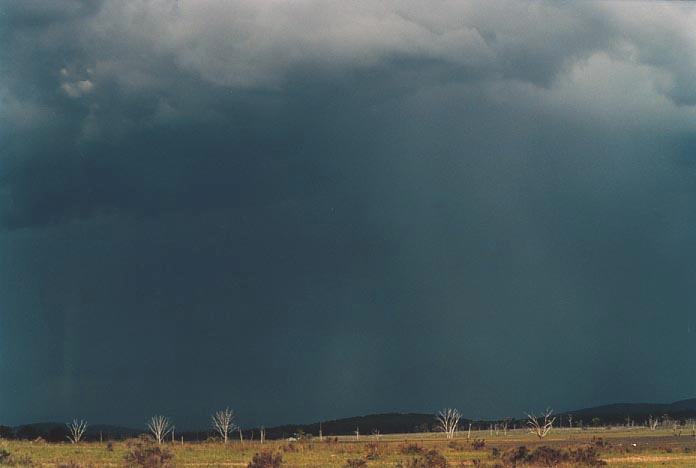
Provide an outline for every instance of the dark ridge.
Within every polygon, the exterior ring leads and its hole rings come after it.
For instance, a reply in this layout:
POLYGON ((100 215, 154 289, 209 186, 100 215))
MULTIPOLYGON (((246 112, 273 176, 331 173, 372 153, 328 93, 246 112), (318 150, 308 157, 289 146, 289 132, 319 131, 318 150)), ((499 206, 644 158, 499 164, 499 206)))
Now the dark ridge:
MULTIPOLYGON (((355 435, 356 429, 361 435, 380 434, 431 432, 436 430, 434 415, 421 413, 382 413, 304 424, 287 424, 265 428, 267 439, 296 438, 319 435, 320 429, 323 436, 355 435)), ((696 419, 696 399, 686 399, 670 403, 619 403, 568 411, 556 414, 557 420, 556 426, 568 427, 568 417, 572 416, 573 426, 609 425, 624 424, 643 425, 650 416, 660 418, 666 416, 673 420, 682 421, 689 419, 696 419)), ((33 440, 40 437, 50 442, 66 441, 68 432, 64 423, 47 422, 30 424, 13 427, 0 425, 0 438, 13 438, 33 440)), ((96 424, 87 427, 86 440, 118 440, 136 436, 146 432, 146 428, 138 429, 110 425, 96 424)), ((210 430, 201 431, 176 431, 176 440, 182 437, 187 441, 203 441, 216 435, 210 430)), ((471 423, 473 429, 486 429, 501 421, 495 420, 475 420, 462 419, 459 424, 463 431, 471 423)), ((259 440, 260 428, 248 428, 242 430, 242 437, 246 440, 259 440)), ((508 419, 508 428, 525 426, 525 418, 508 419)), ((231 437, 238 438, 238 432, 231 437)))

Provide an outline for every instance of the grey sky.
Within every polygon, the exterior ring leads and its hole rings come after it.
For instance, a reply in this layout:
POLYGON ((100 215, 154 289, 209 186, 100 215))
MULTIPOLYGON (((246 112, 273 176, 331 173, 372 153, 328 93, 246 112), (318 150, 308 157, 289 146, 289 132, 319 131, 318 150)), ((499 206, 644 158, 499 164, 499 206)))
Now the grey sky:
POLYGON ((589 2, 352 2, 164 1, 85 2, 0 1, 0 375, 0 424, 72 418, 136 425, 157 411, 172 415, 179 427, 204 425, 212 409, 231 405, 244 425, 309 421, 388 410, 429 411, 455 405, 468 417, 517 416, 549 405, 561 409, 618 401, 665 401, 694 396, 694 308, 696 167, 696 7, 687 3, 589 2))

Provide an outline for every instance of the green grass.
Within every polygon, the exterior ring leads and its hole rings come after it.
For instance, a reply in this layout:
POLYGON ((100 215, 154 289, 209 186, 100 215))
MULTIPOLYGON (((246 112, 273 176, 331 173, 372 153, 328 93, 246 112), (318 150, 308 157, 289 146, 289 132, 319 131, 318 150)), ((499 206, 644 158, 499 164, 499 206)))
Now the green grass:
MULTIPOLYGON (((435 449, 444 455, 451 466, 473 466, 473 460, 478 459, 486 466, 494 466, 497 461, 492 454, 493 447, 501 452, 522 445, 532 448, 542 445, 557 447, 575 447, 598 442, 592 438, 602 438, 605 446, 599 448, 601 456, 610 466, 631 467, 669 466, 680 467, 696 467, 696 439, 690 435, 676 436, 672 431, 618 428, 585 430, 573 429, 555 429, 543 441, 521 430, 508 431, 507 435, 491 433, 487 431, 474 431, 470 438, 485 439, 487 445, 481 450, 473 450, 465 432, 458 433, 453 443, 444 439, 442 434, 411 434, 372 436, 361 436, 359 441, 347 436, 339 437, 337 442, 322 442, 317 439, 296 442, 270 441, 262 445, 258 441, 221 443, 166 443, 162 445, 174 454, 174 466, 219 467, 246 466, 257 451, 281 452, 286 467, 341 467, 350 459, 360 458, 365 459, 372 446, 378 457, 366 461, 370 467, 394 466, 400 461, 406 462, 415 455, 403 454, 403 447, 409 444, 417 444, 427 450, 435 449)), ((30 457, 35 466, 54 467, 71 462, 86 467, 124 466, 124 455, 131 449, 126 442, 112 442, 112 450, 107 450, 107 443, 56 444, 22 441, 1 441, 0 445, 10 452, 14 458, 30 457)))

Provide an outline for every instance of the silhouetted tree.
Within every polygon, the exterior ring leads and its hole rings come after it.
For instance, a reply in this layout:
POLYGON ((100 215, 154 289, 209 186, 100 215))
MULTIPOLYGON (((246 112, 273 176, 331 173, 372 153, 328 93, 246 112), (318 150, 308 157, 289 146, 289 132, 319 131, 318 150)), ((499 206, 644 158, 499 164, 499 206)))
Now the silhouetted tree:
POLYGON ((5 439, 13 439, 15 436, 13 429, 11 427, 7 426, 0 425, 0 438, 5 439))
POLYGON ((68 432, 67 428, 62 426, 58 426, 51 429, 46 435, 46 440, 50 442, 64 442, 68 436, 68 432))
POLYGON ((21 426, 17 431, 16 435, 17 439, 26 440, 33 440, 41 436, 41 434, 35 427, 31 426, 21 426))

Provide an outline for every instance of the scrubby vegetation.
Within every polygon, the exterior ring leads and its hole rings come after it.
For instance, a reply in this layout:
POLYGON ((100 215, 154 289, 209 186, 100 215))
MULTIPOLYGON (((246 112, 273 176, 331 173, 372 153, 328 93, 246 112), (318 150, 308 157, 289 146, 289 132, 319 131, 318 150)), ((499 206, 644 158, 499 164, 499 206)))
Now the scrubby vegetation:
POLYGON ((403 454, 409 455, 420 454, 424 452, 424 448, 420 445, 415 443, 408 443, 410 444, 405 444, 400 447, 400 452, 403 454))
POLYGON ((523 429, 512 430, 496 435, 488 430, 474 431, 469 439, 466 432, 456 433, 454 439, 447 439, 443 433, 361 435, 359 440, 354 436, 306 436, 296 440, 246 440, 232 439, 226 445, 222 440, 194 442, 168 441, 157 444, 152 437, 143 436, 122 441, 84 442, 73 444, 67 441, 51 443, 36 439, 24 441, 0 441, 0 466, 70 468, 130 467, 137 468, 243 466, 254 468, 297 467, 354 468, 390 467, 413 468, 459 468, 465 466, 493 468, 511 468, 592 466, 620 464, 624 466, 666 466, 683 468, 696 466, 696 438, 689 435, 675 436, 670 428, 652 430, 645 428, 634 429, 602 427, 598 429, 558 429, 542 440, 523 429))
POLYGON ((576 448, 554 448, 547 446, 540 446, 530 450, 525 446, 521 446, 510 449, 503 453, 502 458, 503 466, 512 468, 513 467, 529 465, 534 466, 552 467, 562 464, 570 464, 574 466, 599 466, 607 464, 599 458, 599 454, 596 448, 590 445, 576 448))
POLYGON ((154 443, 148 436, 126 442, 129 449, 124 458, 126 466, 135 468, 139 467, 146 468, 162 468, 171 466, 174 456, 168 449, 154 443))
POLYGON ((251 462, 248 464, 248 468, 280 468, 283 464, 283 459, 282 454, 278 453, 266 452, 259 452, 254 455, 251 462))
POLYGON ((0 466, 17 467, 33 467, 34 463, 31 457, 25 454, 21 455, 14 455, 8 450, 7 446, 0 447, 0 466))
POLYGON ((446 468, 448 465, 447 459, 439 452, 437 450, 431 449, 419 456, 411 459, 405 462, 398 462, 396 467, 407 468, 446 468))
POLYGON ((367 467, 367 461, 363 459, 347 459, 346 464, 345 463, 344 468, 362 468, 367 467))

